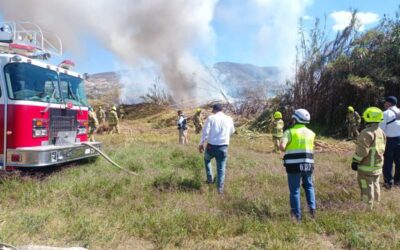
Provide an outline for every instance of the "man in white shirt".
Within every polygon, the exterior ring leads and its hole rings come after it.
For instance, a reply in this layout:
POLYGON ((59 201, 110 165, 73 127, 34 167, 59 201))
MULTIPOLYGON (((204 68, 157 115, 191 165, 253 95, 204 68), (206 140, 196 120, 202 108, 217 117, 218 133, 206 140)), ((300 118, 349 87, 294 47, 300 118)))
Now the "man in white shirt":
POLYGON ((205 170, 206 168, 207 182, 210 184, 214 183, 215 179, 213 177, 211 161, 214 157, 216 159, 217 167, 217 183, 218 193, 222 194, 224 187, 225 171, 227 158, 227 154, 230 137, 235 131, 233 121, 231 117, 226 115, 222 112, 223 108, 221 104, 214 104, 212 112, 214 114, 209 116, 206 121, 203 129, 201 139, 199 145, 199 149, 200 153, 204 152, 205 170), (206 150, 204 147, 206 140, 207 142, 206 150))
POLYGON ((387 137, 387 141, 384 156, 383 174, 384 176, 384 187, 390 190, 393 184, 400 186, 400 110, 396 107, 397 103, 397 98, 393 96, 388 96, 385 100, 384 106, 386 110, 384 112, 384 119, 379 125, 384 132, 387 137), (393 161, 395 164, 395 173, 393 178, 392 172, 393 170, 393 161))

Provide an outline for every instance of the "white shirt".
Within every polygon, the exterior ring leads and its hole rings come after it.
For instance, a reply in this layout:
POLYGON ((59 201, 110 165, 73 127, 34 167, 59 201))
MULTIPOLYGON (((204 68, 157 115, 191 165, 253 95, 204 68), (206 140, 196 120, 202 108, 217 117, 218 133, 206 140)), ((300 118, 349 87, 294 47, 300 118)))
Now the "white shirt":
POLYGON ((379 127, 383 130, 387 137, 400 137, 400 120, 396 120, 394 119, 396 119, 396 114, 400 114, 400 111, 395 105, 384 111, 384 119, 379 125, 379 127), (390 121, 391 123, 387 125, 390 121), (392 120, 396 121, 392 122, 392 120))
POLYGON ((209 116, 206 121, 202 132, 202 136, 200 141, 200 145, 203 145, 207 140, 209 144, 216 145, 229 145, 230 137, 235 131, 234 126, 233 120, 230 116, 226 115, 222 112, 217 112, 217 113, 209 116))
POLYGON ((184 115, 180 115, 178 118, 177 123, 178 126, 182 126, 185 119, 184 115))

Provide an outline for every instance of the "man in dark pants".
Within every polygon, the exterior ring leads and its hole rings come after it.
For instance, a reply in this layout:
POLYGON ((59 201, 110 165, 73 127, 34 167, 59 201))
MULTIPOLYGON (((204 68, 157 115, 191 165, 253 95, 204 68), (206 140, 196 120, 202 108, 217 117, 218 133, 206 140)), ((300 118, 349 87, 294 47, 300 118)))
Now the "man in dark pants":
POLYGON ((396 107, 397 103, 397 98, 393 96, 389 96, 385 99, 384 108, 385 108, 384 115, 384 120, 380 123, 380 127, 384 132, 387 137, 387 141, 385 149, 384 158, 383 172, 384 178, 384 187, 387 189, 391 189, 393 184, 400 187, 400 110, 396 107), (395 173, 393 179, 393 161, 395 164, 395 173))

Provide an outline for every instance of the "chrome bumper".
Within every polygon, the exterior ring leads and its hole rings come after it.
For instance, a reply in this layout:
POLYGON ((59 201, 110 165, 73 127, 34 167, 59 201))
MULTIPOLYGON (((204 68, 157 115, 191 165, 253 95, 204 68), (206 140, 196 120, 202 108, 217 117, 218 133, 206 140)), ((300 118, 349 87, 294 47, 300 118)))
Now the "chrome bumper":
MULTIPOLYGON (((76 144, 59 146, 52 145, 48 146, 28 147, 12 149, 7 149, 7 166, 18 167, 41 167, 64 163, 97 156, 100 155, 95 150, 85 145, 78 143, 74 143, 76 144)), ((100 149, 102 145, 101 142, 90 142, 90 144, 100 149)))

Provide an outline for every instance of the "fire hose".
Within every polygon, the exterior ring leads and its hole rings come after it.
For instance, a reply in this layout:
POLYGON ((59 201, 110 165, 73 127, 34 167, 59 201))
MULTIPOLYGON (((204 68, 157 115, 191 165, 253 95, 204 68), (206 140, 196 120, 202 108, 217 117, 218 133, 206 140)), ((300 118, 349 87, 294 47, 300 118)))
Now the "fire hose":
POLYGON ((138 173, 134 172, 122 167, 109 158, 108 156, 99 149, 96 147, 88 143, 84 142, 80 143, 84 145, 85 145, 91 148, 97 152, 102 156, 110 163, 114 166, 120 169, 121 170, 126 172, 132 175, 138 176, 138 173))

